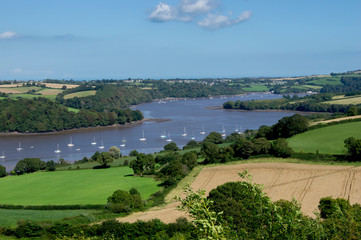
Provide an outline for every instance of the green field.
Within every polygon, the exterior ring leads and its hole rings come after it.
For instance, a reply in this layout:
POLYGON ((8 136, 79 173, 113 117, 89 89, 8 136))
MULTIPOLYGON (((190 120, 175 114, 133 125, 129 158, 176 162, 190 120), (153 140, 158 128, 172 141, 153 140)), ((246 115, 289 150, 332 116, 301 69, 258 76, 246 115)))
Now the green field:
POLYGON ((333 85, 341 85, 341 78, 339 77, 321 77, 323 78, 319 78, 311 81, 306 82, 309 84, 320 85, 320 86, 333 85))
POLYGON ((72 171, 40 172, 18 176, 11 176, 0 179, 0 204, 30 205, 61 205, 84 204, 105 204, 108 198, 114 191, 119 189, 128 190, 133 187, 140 191, 142 198, 148 198, 153 193, 160 190, 153 178, 145 177, 132 177, 133 169, 126 167, 116 167, 118 168, 100 169, 95 170, 91 169, 72 171))
POLYGON ((327 127, 317 129, 305 132, 301 134, 296 135, 288 139, 289 144, 295 152, 301 152, 299 151, 315 153, 318 149, 319 153, 332 154, 341 154, 345 153, 346 149, 344 146, 344 140, 350 137, 361 138, 361 122, 353 122, 349 123, 339 124, 327 127))
POLYGON ((67 109, 68 111, 77 113, 81 110, 75 108, 67 107, 67 109))
POLYGON ((350 104, 360 104, 361 102, 361 96, 353 96, 351 97, 344 97, 342 98, 338 97, 334 100, 330 101, 323 102, 325 103, 330 104, 340 104, 342 105, 347 104, 345 105, 350 104))
POLYGON ((23 93, 25 94, 9 94, 9 97, 12 99, 17 99, 18 97, 28 99, 39 98, 39 97, 55 100, 56 96, 57 95, 38 95, 23 93))
POLYGON ((96 94, 96 90, 91 90, 89 91, 82 91, 74 93, 68 94, 64 96, 64 99, 68 99, 76 97, 80 98, 83 97, 91 96, 96 94))
POLYGON ((86 216, 90 216, 91 214, 101 212, 96 210, 51 210, 45 211, 47 210, 20 210, 4 209, 0 209, 0 226, 8 226, 12 227, 16 226, 19 220, 28 220, 36 222, 44 221, 49 220, 55 221, 57 220, 61 220, 65 218, 81 215, 86 216))
POLYGON ((245 87, 241 88, 245 91, 250 92, 262 92, 267 91, 269 90, 267 86, 263 85, 250 85, 250 87, 245 87))

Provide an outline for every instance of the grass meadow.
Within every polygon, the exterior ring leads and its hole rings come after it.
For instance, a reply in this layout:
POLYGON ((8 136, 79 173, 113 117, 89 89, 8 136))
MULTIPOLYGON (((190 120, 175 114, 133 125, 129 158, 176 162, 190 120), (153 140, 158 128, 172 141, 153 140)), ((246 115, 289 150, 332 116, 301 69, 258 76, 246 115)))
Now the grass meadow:
POLYGON ((116 167, 118 168, 100 169, 91 169, 72 171, 38 172, 17 176, 11 176, 0 179, 0 204, 28 205, 46 205, 105 204, 108 197, 117 189, 128 190, 134 187, 140 192, 141 196, 145 199, 155 192, 161 189, 152 177, 132 177, 133 170, 127 167, 116 167))
POLYGON ((327 101, 323 103, 332 104, 342 104, 340 105, 346 104, 344 105, 351 104, 360 104, 361 102, 361 96, 355 96, 351 97, 345 97, 341 98, 339 97, 331 101, 327 101))
POLYGON ((292 149, 296 152, 315 153, 318 149, 319 153, 330 154, 343 154, 346 152, 346 148, 344 146, 344 140, 350 137, 361 138, 361 122, 352 122, 350 123, 345 123, 317 129, 305 132, 294 136, 288 139, 289 144, 292 149))
POLYGON ((241 88, 245 91, 250 92, 260 92, 267 91, 269 90, 267 86, 263 85, 250 85, 250 87, 245 87, 241 88))

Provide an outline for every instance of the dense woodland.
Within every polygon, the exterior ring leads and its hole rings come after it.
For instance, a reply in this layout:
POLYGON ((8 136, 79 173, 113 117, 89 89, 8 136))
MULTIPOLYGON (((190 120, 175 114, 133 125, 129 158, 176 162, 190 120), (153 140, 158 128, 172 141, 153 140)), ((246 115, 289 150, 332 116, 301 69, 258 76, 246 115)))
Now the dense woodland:
POLYGON ((90 110, 82 110, 77 113, 68 111, 67 108, 50 100, 43 98, 39 98, 35 100, 31 99, 21 99, 17 100, 5 99, 0 101, 0 132, 40 132, 57 131, 75 128, 100 126, 104 126, 116 124, 122 124, 140 120, 144 117, 141 112, 128 109, 120 109, 112 111, 108 111, 98 112, 90 110))

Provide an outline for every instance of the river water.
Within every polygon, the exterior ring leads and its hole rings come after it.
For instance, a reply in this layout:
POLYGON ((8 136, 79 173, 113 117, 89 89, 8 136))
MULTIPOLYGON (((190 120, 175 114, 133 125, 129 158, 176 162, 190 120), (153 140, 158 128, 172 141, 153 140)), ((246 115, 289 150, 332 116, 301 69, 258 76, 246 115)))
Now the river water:
POLYGON ((27 157, 38 157, 45 161, 51 160, 58 161, 60 157, 70 161, 81 160, 84 156, 89 157, 93 155, 95 151, 106 151, 112 146, 116 146, 121 149, 123 155, 127 155, 130 151, 135 149, 139 152, 150 153, 157 152, 163 149, 164 145, 168 144, 167 139, 169 138, 180 147, 184 146, 193 136, 197 142, 201 140, 208 134, 213 131, 220 132, 224 130, 227 135, 233 132, 238 128, 240 132, 249 129, 256 129, 263 125, 271 125, 275 123, 283 117, 293 115, 293 112, 269 111, 236 111, 212 110, 206 107, 218 106, 222 105, 225 101, 267 99, 273 99, 280 98, 283 96, 271 94, 260 93, 235 96, 219 97, 200 99, 189 99, 158 101, 137 106, 133 109, 138 109, 143 112, 144 117, 151 120, 142 123, 124 127, 97 128, 56 133, 35 135, 12 135, 0 137, 0 157, 5 156, 4 158, 0 158, 0 164, 6 167, 8 171, 14 168, 18 161, 27 157), (74 146, 70 147, 68 145, 71 139, 74 146), (165 132, 166 138, 159 137, 165 132), (140 141, 144 133, 145 141, 140 141), (199 134, 204 128, 205 134, 199 134), (17 150, 19 143, 22 150, 17 150), (60 149, 60 154, 54 151, 60 149), (99 148, 103 143, 104 149, 99 148), (187 135, 183 136, 185 130, 187 135), (96 144, 91 144, 95 140, 96 144), (168 121, 159 121, 161 119, 168 121), (121 147, 122 143, 126 145, 121 147))

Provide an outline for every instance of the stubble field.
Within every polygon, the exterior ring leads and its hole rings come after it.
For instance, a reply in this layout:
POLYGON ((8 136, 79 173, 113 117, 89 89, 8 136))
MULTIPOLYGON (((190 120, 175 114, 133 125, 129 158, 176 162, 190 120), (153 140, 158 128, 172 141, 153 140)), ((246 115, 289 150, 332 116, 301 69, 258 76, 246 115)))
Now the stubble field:
MULTIPOLYGON (((303 213, 310 216, 314 216, 314 211, 317 210, 319 200, 323 197, 331 196, 335 198, 339 197, 349 199, 351 203, 361 203, 361 167, 349 166, 315 165, 275 162, 265 162, 263 163, 252 163, 206 167, 202 169, 191 185, 194 190, 201 189, 205 189, 207 194, 214 188, 229 181, 240 181, 239 173, 246 169, 253 177, 253 182, 264 185, 264 190, 270 198, 274 201, 281 199, 292 200, 293 197, 301 204, 303 213)), ((179 217, 186 215, 182 212, 176 210, 177 203, 173 202, 164 207, 151 210, 153 211, 136 213, 118 220, 133 222, 139 219, 146 220, 158 218, 165 222, 173 222, 179 217)))

